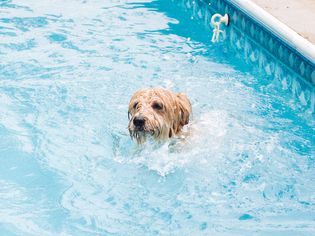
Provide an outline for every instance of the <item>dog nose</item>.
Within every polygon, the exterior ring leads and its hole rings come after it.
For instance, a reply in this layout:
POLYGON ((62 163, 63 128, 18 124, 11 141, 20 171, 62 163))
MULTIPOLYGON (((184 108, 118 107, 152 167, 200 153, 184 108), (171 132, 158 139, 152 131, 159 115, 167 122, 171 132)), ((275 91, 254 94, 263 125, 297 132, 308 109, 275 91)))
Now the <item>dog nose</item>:
POLYGON ((140 116, 136 116, 138 117, 135 117, 133 121, 134 125, 138 128, 140 128, 144 126, 145 121, 144 117, 140 116))

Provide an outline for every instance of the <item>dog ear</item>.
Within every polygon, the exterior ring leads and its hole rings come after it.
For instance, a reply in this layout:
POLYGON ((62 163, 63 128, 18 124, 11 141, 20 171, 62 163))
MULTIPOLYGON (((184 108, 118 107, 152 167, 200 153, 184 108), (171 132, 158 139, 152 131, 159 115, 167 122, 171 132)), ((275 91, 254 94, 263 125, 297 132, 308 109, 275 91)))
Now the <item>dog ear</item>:
POLYGON ((181 127, 187 124, 188 124, 190 115, 191 115, 192 107, 191 109, 191 104, 188 98, 185 94, 181 93, 177 93, 179 94, 176 94, 178 106, 179 108, 179 123, 181 127))

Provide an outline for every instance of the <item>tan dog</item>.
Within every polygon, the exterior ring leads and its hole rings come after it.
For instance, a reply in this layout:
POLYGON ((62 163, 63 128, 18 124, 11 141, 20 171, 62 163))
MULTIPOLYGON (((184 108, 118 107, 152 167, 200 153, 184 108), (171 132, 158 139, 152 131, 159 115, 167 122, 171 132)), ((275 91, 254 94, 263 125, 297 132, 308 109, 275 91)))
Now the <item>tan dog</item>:
POLYGON ((129 104, 128 113, 129 123, 128 127, 130 134, 130 136, 136 140, 138 144, 144 143, 149 136, 156 140, 164 140, 179 135, 184 125, 188 124, 192 109, 190 102, 185 94, 179 93, 176 94, 168 90, 160 88, 148 88, 137 91, 132 97, 129 104))

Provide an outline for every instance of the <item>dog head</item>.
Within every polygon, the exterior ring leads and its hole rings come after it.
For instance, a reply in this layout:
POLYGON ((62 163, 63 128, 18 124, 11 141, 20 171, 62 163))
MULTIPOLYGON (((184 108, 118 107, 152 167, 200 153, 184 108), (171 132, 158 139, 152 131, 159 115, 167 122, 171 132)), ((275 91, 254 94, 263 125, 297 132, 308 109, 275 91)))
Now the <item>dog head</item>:
POLYGON ((164 140, 178 134, 184 125, 188 124, 191 111, 191 105, 186 95, 181 93, 175 94, 168 90, 160 88, 150 88, 137 91, 132 97, 129 104, 128 113, 129 123, 128 127, 131 137, 135 139, 140 144, 145 142, 148 137, 151 137, 156 140, 164 140))

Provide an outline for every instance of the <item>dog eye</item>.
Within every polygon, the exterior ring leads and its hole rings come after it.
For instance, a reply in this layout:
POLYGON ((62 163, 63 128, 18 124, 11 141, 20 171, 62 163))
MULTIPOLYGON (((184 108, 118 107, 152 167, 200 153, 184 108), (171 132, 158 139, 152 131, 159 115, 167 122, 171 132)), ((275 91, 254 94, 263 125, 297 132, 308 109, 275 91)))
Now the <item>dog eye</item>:
POLYGON ((135 110, 138 105, 138 102, 135 102, 133 106, 133 107, 135 110))
POLYGON ((156 110, 162 110, 163 108, 163 104, 159 103, 153 103, 152 108, 156 110))

